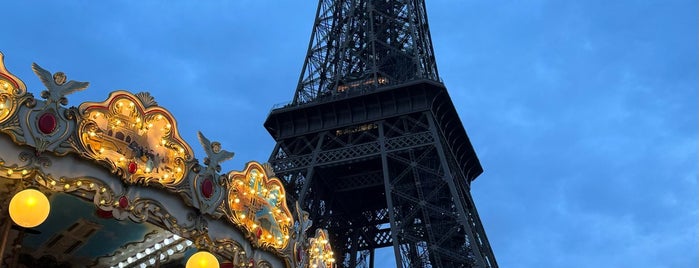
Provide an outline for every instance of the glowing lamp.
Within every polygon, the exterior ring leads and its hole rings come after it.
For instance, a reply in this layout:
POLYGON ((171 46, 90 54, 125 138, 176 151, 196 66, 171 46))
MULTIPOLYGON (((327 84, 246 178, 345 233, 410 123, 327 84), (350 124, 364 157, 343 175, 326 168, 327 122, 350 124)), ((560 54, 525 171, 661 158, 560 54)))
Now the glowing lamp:
POLYGON ((48 198, 41 192, 35 189, 30 188, 21 191, 14 195, 11 200, 9 206, 9 213, 12 220, 18 225, 27 228, 36 227, 45 221, 49 214, 50 210, 50 204, 48 198))
POLYGON ((219 268, 219 263, 217 259, 214 255, 207 251, 199 251, 191 256, 187 261, 186 268, 219 268))

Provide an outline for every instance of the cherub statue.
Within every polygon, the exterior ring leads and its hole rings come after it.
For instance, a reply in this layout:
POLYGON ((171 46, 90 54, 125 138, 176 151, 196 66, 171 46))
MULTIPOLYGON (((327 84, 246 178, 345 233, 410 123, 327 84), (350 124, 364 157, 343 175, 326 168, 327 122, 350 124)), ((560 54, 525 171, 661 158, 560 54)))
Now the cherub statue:
POLYGON ((67 78, 63 72, 57 72, 53 75, 48 71, 42 68, 37 64, 33 62, 32 68, 35 73, 40 79, 47 89, 41 93, 41 96, 51 102, 59 103, 63 105, 67 105, 67 100, 65 96, 74 92, 86 89, 89 85, 89 82, 78 82, 73 80, 66 82, 67 78))
POLYGON ((295 203, 295 211, 297 215, 298 221, 294 228, 295 235, 296 241, 295 245, 297 261, 300 264, 296 267, 306 267, 308 260, 307 255, 309 245, 307 239, 306 231, 311 227, 313 221, 309 219, 309 213, 301 209, 300 205, 297 200, 295 203))
POLYGON ((220 143, 215 141, 211 143, 199 130, 198 137, 207 155, 204 160, 204 164, 213 169, 217 172, 221 171, 220 163, 233 158, 235 153, 222 150, 220 143))

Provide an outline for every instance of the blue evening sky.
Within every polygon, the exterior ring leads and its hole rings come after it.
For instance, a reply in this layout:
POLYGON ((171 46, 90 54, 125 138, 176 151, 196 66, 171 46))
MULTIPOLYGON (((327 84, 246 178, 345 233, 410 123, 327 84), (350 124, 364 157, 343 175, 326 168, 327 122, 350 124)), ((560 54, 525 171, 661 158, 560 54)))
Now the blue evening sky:
MULTIPOLYGON (((439 72, 451 95, 485 170, 473 184, 472 193, 500 267, 697 267, 697 31, 697 0, 566 1, 554 0, 503 1, 493 0, 427 1, 428 14, 439 72)), ((68 96, 69 105, 104 100, 112 90, 149 91, 160 105, 174 113, 181 133, 202 160, 204 154, 195 136, 198 130, 237 154, 222 166, 224 170, 241 169, 248 160, 266 161, 275 144, 262 125, 272 105, 291 100, 306 52, 317 1, 261 1, 237 0, 179 1, 3 1, 0 49, 5 55, 7 68, 25 81, 36 97, 43 87, 30 68, 32 61, 51 71, 65 71, 69 80, 90 81, 89 89, 68 96)))

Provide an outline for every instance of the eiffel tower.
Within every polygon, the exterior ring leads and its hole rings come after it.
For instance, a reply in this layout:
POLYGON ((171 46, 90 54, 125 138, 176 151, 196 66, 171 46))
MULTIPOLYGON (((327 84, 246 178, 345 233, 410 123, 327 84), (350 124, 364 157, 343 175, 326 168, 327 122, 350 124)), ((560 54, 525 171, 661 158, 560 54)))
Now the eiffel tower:
POLYGON ((428 24, 424 0, 320 0, 307 53, 293 100, 289 103, 274 107, 264 125, 277 143, 269 159, 278 177, 284 181, 290 202, 297 202, 310 213, 314 228, 324 228, 329 231, 338 267, 374 267, 377 258, 376 249, 392 247, 397 267, 498 267, 470 193, 471 182, 482 172, 482 168, 447 91, 438 74, 428 24))

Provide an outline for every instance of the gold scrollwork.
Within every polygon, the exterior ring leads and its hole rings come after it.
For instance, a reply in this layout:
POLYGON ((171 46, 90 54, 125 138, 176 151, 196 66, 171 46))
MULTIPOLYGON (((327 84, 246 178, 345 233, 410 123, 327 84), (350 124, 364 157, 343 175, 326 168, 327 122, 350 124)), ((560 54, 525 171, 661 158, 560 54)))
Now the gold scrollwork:
POLYGON ((309 263, 307 267, 322 268, 320 267, 333 268, 335 261, 334 254, 332 250, 331 246, 328 240, 328 235, 326 230, 321 229, 317 229, 316 232, 315 237, 309 239, 308 256, 309 263))
POLYGON ((4 61, 4 55, 0 52, 0 123, 4 122, 14 114, 18 108, 19 104, 19 97, 20 97, 26 94, 26 87, 22 80, 21 80, 12 74, 5 68, 4 61))
POLYGON ((292 216, 286 204, 285 191, 281 181, 276 178, 269 178, 262 165, 254 161, 249 163, 243 172, 233 171, 228 174, 228 192, 226 201, 228 208, 226 213, 231 221, 244 229, 249 239, 258 246, 280 250, 286 247, 289 241, 289 232, 292 225, 292 216))
POLYGON ((105 164, 115 173, 119 174, 126 182, 147 184, 154 182, 168 187, 179 184, 187 175, 186 163, 192 160, 193 151, 188 144, 182 140, 177 131, 175 120, 168 111, 151 103, 147 106, 142 103, 141 98, 125 91, 117 91, 112 93, 108 99, 101 103, 86 102, 80 105, 79 112, 82 119, 78 131, 78 136, 86 156, 105 164))

